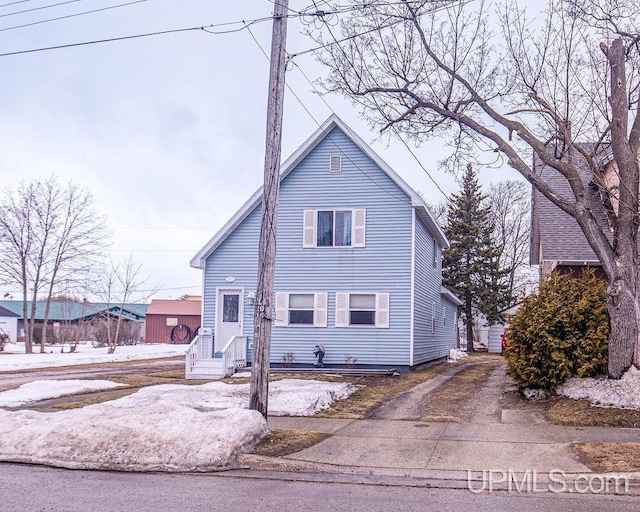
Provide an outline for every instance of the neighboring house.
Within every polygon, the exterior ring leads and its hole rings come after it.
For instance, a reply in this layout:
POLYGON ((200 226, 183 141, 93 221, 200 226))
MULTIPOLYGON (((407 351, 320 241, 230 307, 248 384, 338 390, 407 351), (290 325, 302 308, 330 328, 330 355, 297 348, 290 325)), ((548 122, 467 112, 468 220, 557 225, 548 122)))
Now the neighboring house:
POLYGON ((3 333, 9 335, 9 340, 12 342, 16 342, 17 340, 18 327, 17 327, 19 315, 5 308, 0 306, 0 333, 3 333))
MULTIPOLYGON (((326 351, 325 365, 410 368, 425 362, 444 358, 456 344, 457 311, 460 301, 442 286, 441 250, 448 247, 448 241, 424 202, 385 162, 336 116, 332 116, 281 166, 274 304, 271 313, 274 317, 271 342, 271 364, 313 365, 315 345, 323 345, 326 351)), ((260 188, 191 261, 191 266, 203 270, 203 329, 187 356, 187 375, 205 375, 220 371, 210 360, 212 352, 224 359, 222 373, 251 360, 262 192, 260 188)))
POLYGON ((146 312, 145 327, 146 336, 144 341, 155 343, 191 343, 201 325, 201 312, 202 304, 201 297, 190 296, 185 300, 153 299, 146 312))
MULTIPOLYGON (((63 324, 75 325, 82 321, 90 321, 94 318, 108 316, 116 318, 122 314, 123 320, 141 323, 141 336, 144 336, 144 317, 149 304, 125 304, 120 313, 120 306, 100 303, 65 301, 51 301, 48 322, 56 328, 63 324)), ((25 331, 23 315, 23 301, 15 301, 1 300, 0 306, 17 315, 17 334, 16 338, 20 341, 24 341, 25 331)), ((36 327, 44 322, 46 301, 36 301, 35 319, 36 327)), ((27 306, 30 315, 32 302, 28 301, 27 306)))
MULTIPOLYGON (((539 265, 541 280, 545 279, 554 271, 561 273, 577 273, 587 267, 594 268, 598 277, 605 278, 601 265, 582 230, 575 219, 557 207, 537 190, 533 187, 532 204, 532 232, 530 260, 531 265, 539 265)), ((580 176, 591 196, 592 210, 605 233, 611 233, 605 211, 598 191, 593 182, 593 174, 581 157, 577 162, 584 162, 579 166, 580 176)), ((569 184, 561 174, 542 163, 534 153, 533 168, 536 173, 542 176, 552 189, 568 199, 573 197, 569 184)), ((601 164, 607 176, 611 178, 613 169, 610 154, 604 150, 601 164)), ((563 158, 570 158, 566 154, 563 158)))

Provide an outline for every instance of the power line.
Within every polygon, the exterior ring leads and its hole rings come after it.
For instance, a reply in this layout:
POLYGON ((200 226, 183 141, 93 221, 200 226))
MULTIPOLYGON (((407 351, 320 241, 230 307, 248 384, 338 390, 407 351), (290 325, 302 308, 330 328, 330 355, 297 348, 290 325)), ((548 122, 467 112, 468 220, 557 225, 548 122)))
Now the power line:
POLYGON ((30 0, 19 0, 17 1, 16 1, 0 5, 0 8, 2 8, 10 6, 27 2, 32 1, 30 0))
POLYGON ((47 9, 67 4, 79 2, 85 0, 69 0, 62 2, 39 7, 32 8, 5 14, 0 15, 0 18, 12 16, 35 11, 47 9))
POLYGON ((135 0, 130 2, 125 3, 92 10, 58 17, 39 21, 21 25, 0 29, 0 32, 2 32, 37 25, 54 21, 71 18, 108 10, 129 6, 134 4, 143 3, 149 0, 135 0))
MULTIPOLYGON (((372 182, 372 183, 390 196, 399 201, 404 203, 411 204, 411 202, 395 195, 391 192, 383 187, 373 179, 354 161, 350 157, 327 132, 324 136, 331 142, 362 175, 372 182)), ((293 90, 289 84, 285 82, 286 86, 302 107, 316 124, 320 127, 322 126, 302 100, 293 90)), ((248 31, 268 61, 269 57, 249 28, 248 31)), ((329 107, 330 111, 335 114, 335 112, 329 107)))
POLYGON ((207 27, 202 26, 200 27, 194 27, 161 31, 149 33, 132 35, 112 38, 75 43, 25 50, 4 53, 0 54, 1 57, 32 53, 53 50, 75 47, 112 42, 131 39, 141 38, 167 34, 201 30, 205 32, 207 27))

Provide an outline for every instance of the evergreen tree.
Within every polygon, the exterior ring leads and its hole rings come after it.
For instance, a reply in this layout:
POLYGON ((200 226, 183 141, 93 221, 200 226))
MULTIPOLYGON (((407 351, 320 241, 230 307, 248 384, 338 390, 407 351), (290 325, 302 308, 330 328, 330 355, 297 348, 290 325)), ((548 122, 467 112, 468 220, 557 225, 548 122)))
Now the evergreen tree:
POLYGON ((468 351, 473 351, 473 318, 476 313, 482 313, 490 326, 503 320, 502 312, 511 301, 506 280, 509 274, 508 269, 501 269, 499 264, 500 252, 494 238, 494 225, 491 220, 490 209, 486 200, 486 196, 482 193, 473 167, 469 164, 463 177, 460 194, 454 194, 448 208, 448 217, 444 230, 451 247, 443 252, 443 284, 459 297, 463 302, 461 317, 465 325, 468 351))

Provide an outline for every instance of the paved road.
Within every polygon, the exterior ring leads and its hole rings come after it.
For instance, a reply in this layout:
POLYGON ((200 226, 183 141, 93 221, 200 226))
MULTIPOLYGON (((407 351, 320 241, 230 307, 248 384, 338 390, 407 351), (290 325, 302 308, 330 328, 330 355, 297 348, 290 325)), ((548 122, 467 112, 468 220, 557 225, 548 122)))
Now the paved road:
POLYGON ((84 365, 66 367, 63 371, 54 368, 18 370, 0 372, 0 391, 16 387, 25 383, 37 380, 82 379, 105 379, 117 375, 166 371, 184 369, 184 358, 163 359, 132 361, 84 365))
POLYGON ((335 482, 297 481, 263 473, 261 478, 253 478, 249 472, 238 475, 189 475, 143 474, 76 471, 12 464, 0 464, 1 508, 4 512, 118 512, 122 511, 149 512, 179 511, 184 512, 222 511, 236 510, 292 512, 349 511, 357 512, 398 511, 459 511, 472 512, 489 510, 511 512, 536 510, 561 512, 616 511, 636 511, 640 509, 637 497, 545 493, 541 494, 527 493, 518 494, 501 492, 474 494, 467 490, 389 485, 372 478, 366 483, 349 481, 335 482))

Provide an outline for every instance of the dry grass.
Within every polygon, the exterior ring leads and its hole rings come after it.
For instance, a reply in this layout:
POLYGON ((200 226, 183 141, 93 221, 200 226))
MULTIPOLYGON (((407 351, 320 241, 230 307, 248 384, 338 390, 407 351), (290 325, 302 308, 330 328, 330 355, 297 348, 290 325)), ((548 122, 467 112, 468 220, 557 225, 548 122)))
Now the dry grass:
POLYGON ((588 400, 577 400, 557 397, 550 400, 546 412, 547 419, 552 423, 569 426, 601 426, 635 428, 640 428, 640 411, 614 408, 592 407, 588 400))
POLYGON ((592 470, 596 472, 636 472, 640 471, 640 443, 572 443, 571 449, 581 463, 587 466, 592 470))
POLYGON ((501 362, 497 360, 494 364, 490 362, 470 367, 461 371, 449 379, 446 383, 433 391, 428 395, 422 405, 424 412, 423 421, 461 421, 464 417, 469 405, 473 403, 477 393, 492 372, 501 362))
POLYGON ((58 403, 50 406, 49 409, 54 410, 64 410, 80 408, 90 405, 96 404, 118 399, 133 393, 132 392, 127 392, 108 394, 104 394, 86 397, 79 400, 58 403))
POLYGON ((292 454, 314 445, 329 437, 330 434, 325 433, 305 431, 290 429, 284 429, 282 430, 276 430, 264 437, 251 453, 258 455, 277 457, 292 454))
POLYGON ((396 376, 369 376, 365 377, 349 376, 344 376, 339 380, 350 382, 358 387, 358 390, 347 399, 332 403, 331 408, 318 412, 314 417, 350 419, 362 419, 368 417, 375 408, 397 395, 404 393, 416 385, 433 378, 439 373, 433 368, 396 376))

